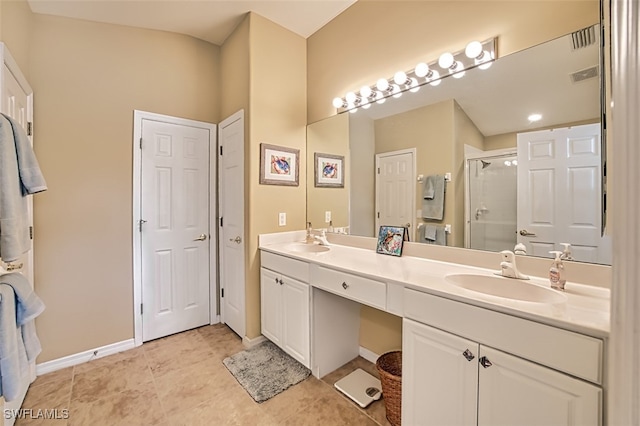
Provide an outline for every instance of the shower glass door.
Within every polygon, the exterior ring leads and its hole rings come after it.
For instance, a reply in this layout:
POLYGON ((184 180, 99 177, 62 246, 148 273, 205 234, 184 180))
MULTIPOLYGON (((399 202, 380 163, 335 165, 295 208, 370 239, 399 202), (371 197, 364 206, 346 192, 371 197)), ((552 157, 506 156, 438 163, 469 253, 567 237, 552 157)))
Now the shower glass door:
POLYGON ((517 157, 515 153, 507 155, 467 159, 468 181, 467 217, 469 237, 467 240, 468 248, 491 251, 513 250, 516 243, 517 211, 517 157))

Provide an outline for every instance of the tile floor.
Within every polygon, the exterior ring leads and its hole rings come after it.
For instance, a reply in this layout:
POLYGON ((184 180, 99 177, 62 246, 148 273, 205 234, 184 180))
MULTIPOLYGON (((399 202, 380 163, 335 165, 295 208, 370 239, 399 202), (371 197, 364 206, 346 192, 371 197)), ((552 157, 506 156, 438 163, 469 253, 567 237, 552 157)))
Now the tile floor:
POLYGON ((23 409, 68 410, 68 419, 51 420, 37 419, 19 419, 15 425, 77 425, 82 426, 191 425, 388 425, 382 400, 375 402, 363 410, 333 388, 333 383, 359 367, 377 376, 375 365, 361 358, 356 359, 320 380, 310 377, 262 404, 257 404, 237 382, 222 363, 223 359, 244 349, 239 337, 223 324, 204 327, 145 343, 140 347, 38 377, 31 386, 23 404, 23 409))

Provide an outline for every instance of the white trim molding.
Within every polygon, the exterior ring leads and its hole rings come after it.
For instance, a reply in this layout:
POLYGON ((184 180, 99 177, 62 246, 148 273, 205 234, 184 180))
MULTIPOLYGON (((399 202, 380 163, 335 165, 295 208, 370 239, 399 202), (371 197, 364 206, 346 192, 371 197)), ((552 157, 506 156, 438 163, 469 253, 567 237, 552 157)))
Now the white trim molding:
POLYGON ((254 338, 243 337, 242 339, 242 343, 244 347, 248 349, 258 345, 259 344, 263 342, 267 341, 266 337, 262 335, 261 335, 254 338))
POLYGON ((36 374, 39 376, 65 368, 77 365, 96 359, 131 349, 135 347, 134 339, 129 339, 124 341, 118 342, 100 347, 88 350, 60 358, 42 363, 36 365, 36 374))
POLYGON ((610 378, 607 402, 607 425, 640 425, 640 263, 637 258, 640 253, 640 223, 637 216, 640 211, 640 138, 640 59, 640 2, 636 0, 611 0, 611 14, 612 116, 609 122, 614 149, 608 155, 611 186, 609 193, 612 206, 613 248, 613 278, 611 298, 611 329, 608 365, 610 378))
POLYGON ((359 355, 366 360, 372 363, 376 364, 378 358, 381 356, 368 349, 361 346, 359 348, 359 355))

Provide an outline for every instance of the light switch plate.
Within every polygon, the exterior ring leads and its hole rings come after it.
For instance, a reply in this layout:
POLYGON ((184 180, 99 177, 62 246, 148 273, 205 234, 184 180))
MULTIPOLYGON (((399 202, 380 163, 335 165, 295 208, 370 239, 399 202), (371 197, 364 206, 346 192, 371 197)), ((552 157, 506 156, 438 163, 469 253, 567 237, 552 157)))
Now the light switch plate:
POLYGON ((282 212, 279 214, 278 220, 279 226, 285 226, 286 224, 286 213, 282 212))
POLYGON ((331 220, 331 211, 325 211, 325 223, 329 223, 331 220))

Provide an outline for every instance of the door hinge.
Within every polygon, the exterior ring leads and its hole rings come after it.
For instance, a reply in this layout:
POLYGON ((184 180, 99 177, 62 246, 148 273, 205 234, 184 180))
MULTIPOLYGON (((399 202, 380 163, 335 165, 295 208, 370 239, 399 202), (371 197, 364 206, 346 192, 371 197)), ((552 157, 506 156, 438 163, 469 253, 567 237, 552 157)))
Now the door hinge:
POLYGON ((222 226, 223 228, 223 217, 220 217, 219 223, 221 228, 222 226))
POLYGON ((30 239, 33 240, 33 226, 31 226, 30 225, 29 230, 30 239))
POLYGON ((377 170, 377 174, 380 174, 380 169, 378 166, 377 170))
POLYGON ((141 302, 140 307, 140 313, 142 316, 143 312, 143 305, 141 302))
POLYGON ((377 217, 379 220, 380 216, 380 212, 377 212, 377 217))
POLYGON ((224 295, 224 288, 222 288, 221 291, 221 296, 223 299, 224 295))
POLYGON ((143 141, 142 136, 139 140, 139 148, 142 149, 142 145, 143 141))
POLYGON ((32 136, 33 134, 33 122, 27 122, 27 134, 28 136, 32 136))
POLYGON ((219 155, 221 155, 222 157, 223 153, 223 148, 221 145, 219 148, 219 155))

